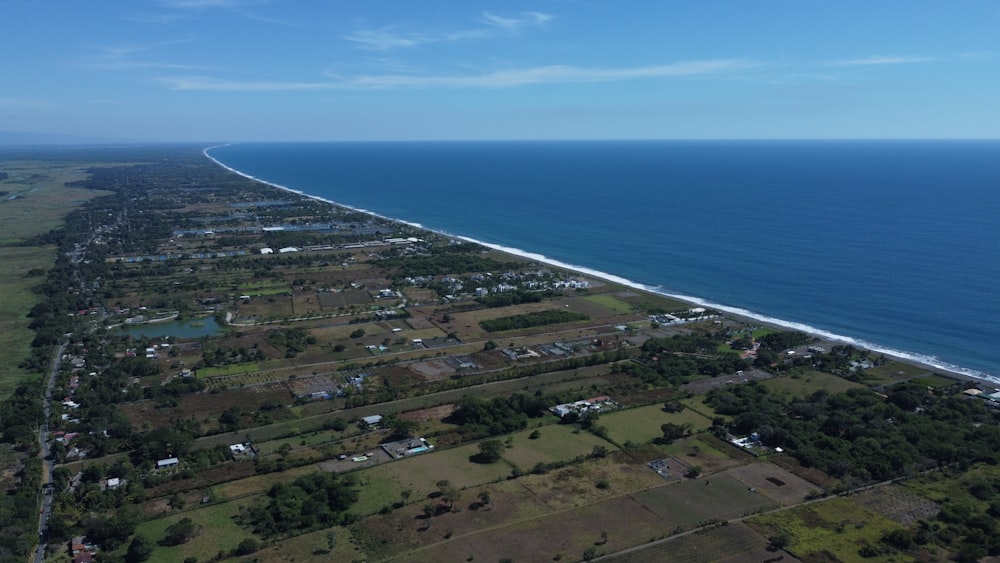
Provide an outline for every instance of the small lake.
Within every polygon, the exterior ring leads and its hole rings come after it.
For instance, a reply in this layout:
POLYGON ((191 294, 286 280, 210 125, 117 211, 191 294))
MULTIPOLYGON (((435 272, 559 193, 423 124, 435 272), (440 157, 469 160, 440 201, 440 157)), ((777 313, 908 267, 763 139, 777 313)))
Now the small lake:
POLYGON ((167 336, 179 339, 193 339, 220 334, 223 330, 214 317, 206 317, 202 318, 193 318, 141 324, 123 325, 112 330, 110 334, 119 335, 126 335, 136 338, 158 338, 167 336))

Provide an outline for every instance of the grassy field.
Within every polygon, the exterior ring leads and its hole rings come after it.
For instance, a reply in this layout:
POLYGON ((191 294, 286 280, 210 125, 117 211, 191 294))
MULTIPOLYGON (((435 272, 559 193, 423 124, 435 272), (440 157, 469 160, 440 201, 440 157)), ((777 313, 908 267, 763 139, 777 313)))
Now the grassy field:
POLYGON ((55 258, 55 248, 25 247, 11 246, 59 227, 67 214, 85 201, 105 193, 65 187, 64 183, 84 179, 87 164, 50 162, 0 161, 0 171, 7 172, 10 177, 0 183, 0 191, 9 192, 0 199, 0 263, 5 265, 0 274, 0 286, 3 290, 4 299, 0 303, 0 397, 6 397, 28 374, 16 366, 29 354, 34 333, 26 328, 31 320, 25 316, 41 297, 31 292, 31 287, 43 281, 44 277, 25 277, 29 270, 50 268, 55 258))
POLYGON ((198 374, 199 378, 205 378, 232 375, 244 373, 259 372, 260 368, 259 364, 255 362, 244 363, 202 368, 198 370, 198 374))
POLYGON ((715 475, 710 477, 683 481, 654 488, 634 495, 636 501, 661 518, 668 530, 676 528, 685 529, 716 519, 732 519, 776 506, 774 502, 760 494, 749 490, 746 484, 732 477, 724 475, 715 475))
POLYGON ((232 518, 247 501, 215 504, 191 510, 176 513, 165 517, 143 522, 137 527, 136 534, 144 536, 155 544, 164 538, 168 527, 185 517, 190 518, 199 530, 196 536, 186 543, 171 547, 157 545, 148 561, 154 563, 169 563, 181 561, 188 557, 196 557, 200 560, 207 560, 220 551, 227 552, 233 549, 244 539, 253 537, 250 531, 241 527, 232 518))
POLYGON ((677 413, 671 413, 665 412, 660 404, 653 405, 604 414, 599 418, 599 425, 603 426, 608 429, 610 438, 619 444, 623 444, 627 441, 638 443, 645 443, 663 435, 660 428, 663 423, 684 424, 690 424, 695 432, 711 426, 711 420, 692 410, 687 408, 677 413))
POLYGON ((534 430, 523 431, 512 435, 512 440, 502 455, 505 460, 525 471, 530 471, 537 463, 550 463, 571 460, 576 457, 589 455, 595 447, 602 446, 612 449, 610 444, 588 432, 578 431, 571 425, 549 425, 537 430, 540 435, 536 440, 528 438, 534 430))
POLYGON ((853 388, 861 388, 865 386, 828 373, 813 371, 808 371, 802 374, 780 376, 766 380, 762 384, 771 391, 779 395, 801 399, 817 391, 823 390, 831 394, 843 392, 853 388))
POLYGON ((617 298, 610 294, 600 294, 596 295, 589 295, 583 298, 587 301, 600 305, 608 309, 613 314, 627 314, 633 312, 633 306, 617 298))
POLYGON ((605 560, 612 563, 643 563, 651 561, 682 561, 690 563, 706 563, 720 561, 732 562, 737 561, 759 562, 780 556, 782 554, 767 551, 767 540, 743 524, 739 523, 721 527, 713 528, 669 541, 658 542, 631 552, 609 557, 605 560))
POLYGON ((358 561, 366 559, 349 529, 338 527, 333 528, 311 532, 280 541, 275 544, 256 553, 251 559, 270 562, 299 562, 358 561), (333 545, 331 549, 331 537, 333 545))
POLYGON ((401 500, 399 492, 403 490, 411 490, 413 499, 425 498, 439 490, 436 483, 442 480, 448 480, 454 488, 463 489, 504 479, 509 475, 512 467, 503 461, 488 465, 473 463, 468 459, 480 450, 475 443, 466 446, 433 452, 379 465, 359 472, 362 485, 358 502, 352 510, 361 514, 371 514, 385 506, 401 500))
POLYGON ((787 551, 800 558, 821 558, 816 560, 838 560, 846 563, 868 561, 888 561, 889 557, 864 558, 857 551, 865 545, 877 546, 882 535, 902 526, 860 505, 847 498, 835 497, 823 502, 756 517, 747 522, 764 537, 784 533, 791 539, 787 551))
POLYGON ((926 368, 919 366, 907 364, 900 362, 891 361, 889 363, 871 368, 866 370, 862 373, 865 378, 865 383, 869 385, 882 385, 931 373, 926 368))

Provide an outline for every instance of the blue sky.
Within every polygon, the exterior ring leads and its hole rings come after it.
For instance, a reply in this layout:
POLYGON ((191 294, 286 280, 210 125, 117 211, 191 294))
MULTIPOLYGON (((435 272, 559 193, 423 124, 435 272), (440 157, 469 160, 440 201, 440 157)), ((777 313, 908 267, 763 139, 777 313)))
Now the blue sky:
POLYGON ((535 139, 907 138, 1000 138, 1000 2, 989 0, 669 0, 642 1, 552 0, 487 2, 431 0, 87 0, 0 0, 4 23, 0 45, 0 130, 148 141, 535 139))

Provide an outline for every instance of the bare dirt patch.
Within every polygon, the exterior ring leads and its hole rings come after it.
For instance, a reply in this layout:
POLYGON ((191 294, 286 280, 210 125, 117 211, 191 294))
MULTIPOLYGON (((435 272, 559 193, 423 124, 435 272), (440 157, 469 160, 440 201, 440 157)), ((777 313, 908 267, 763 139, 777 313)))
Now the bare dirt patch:
POLYGON ((437 360, 432 360, 410 364, 408 367, 413 373, 427 381, 436 381, 449 378, 457 371, 441 358, 437 360))
POLYGON ((434 420, 440 420, 450 415, 455 409, 454 403, 426 409, 417 410, 399 414, 398 417, 401 420, 413 422, 426 422, 434 420))
POLYGON ((771 463, 763 462, 749 464, 727 470, 725 474, 734 477, 760 493, 783 505, 792 505, 803 501, 809 493, 817 490, 815 485, 771 463))

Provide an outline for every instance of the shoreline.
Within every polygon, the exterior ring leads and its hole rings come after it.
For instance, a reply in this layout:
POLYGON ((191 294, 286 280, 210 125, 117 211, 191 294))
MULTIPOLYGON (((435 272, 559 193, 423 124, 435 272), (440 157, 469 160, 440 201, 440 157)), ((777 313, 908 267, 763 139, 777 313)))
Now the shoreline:
POLYGON ((918 353, 898 350, 845 335, 841 335, 800 322, 781 319, 734 306, 720 304, 704 298, 668 292, 657 286, 636 282, 622 277, 583 266, 567 263, 536 253, 492 243, 485 242, 466 236, 433 229, 418 223, 383 215, 369 210, 348 205, 258 178, 228 166, 209 154, 209 150, 229 146, 238 143, 224 143, 203 148, 202 154, 213 163, 230 172, 255 182, 290 193, 388 221, 402 224, 440 235, 475 244, 517 257, 530 259, 556 267, 576 272, 628 287, 699 306, 716 309, 734 317, 748 321, 782 329, 799 331, 823 340, 857 347, 895 359, 963 380, 981 382, 1000 387, 1000 376, 942 361, 934 357, 918 353))

